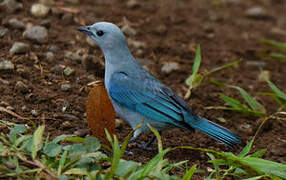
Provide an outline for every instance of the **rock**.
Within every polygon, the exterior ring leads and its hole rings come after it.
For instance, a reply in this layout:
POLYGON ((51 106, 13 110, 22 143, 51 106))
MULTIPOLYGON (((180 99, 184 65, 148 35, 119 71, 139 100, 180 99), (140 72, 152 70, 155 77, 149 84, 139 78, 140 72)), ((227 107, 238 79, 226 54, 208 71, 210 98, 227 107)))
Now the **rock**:
POLYGON ((25 53, 29 51, 30 47, 28 44, 20 42, 15 42, 11 48, 10 47, 9 53, 10 55, 19 54, 25 53))
POLYGON ((75 135, 79 137, 83 137, 87 135, 89 132, 89 130, 87 129, 80 129, 76 131, 75 130, 74 135, 75 135))
POLYGON ((52 62, 54 60, 55 56, 53 52, 47 52, 46 55, 46 59, 50 62, 52 62))
POLYGON ((180 68, 178 63, 176 62, 163 62, 163 67, 162 65, 161 71, 168 74, 169 73, 170 73, 175 70, 178 70, 180 68))
POLYGON ((94 47, 96 46, 96 43, 92 40, 93 39, 88 36, 86 36, 86 42, 87 42, 89 46, 94 47))
POLYGON ((69 91, 71 89, 71 85, 67 83, 61 85, 61 90, 64 91, 69 91))
POLYGON ((120 29, 128 36, 135 36, 136 34, 136 30, 128 25, 127 23, 126 25, 125 25, 120 29))
POLYGON ((33 4, 30 11, 32 15, 36 17, 43 18, 47 16, 50 10, 50 8, 43 4, 33 4))
POLYGON ((21 29, 21 30, 25 29, 25 24, 21 21, 15 18, 13 18, 9 20, 8 23, 9 26, 15 29, 21 29))
POLYGON ((140 3, 138 0, 128 0, 126 4, 127 7, 129 8, 133 8, 140 7, 141 4, 140 3))
POLYGON ((69 76, 73 74, 74 73, 74 69, 70 68, 71 67, 66 67, 64 70, 64 75, 69 76))
POLYGON ((35 117, 39 116, 39 113, 37 111, 33 109, 32 111, 31 109, 31 114, 35 117))
POLYGON ((116 128, 120 128, 124 125, 124 121, 121 119, 116 118, 115 121, 115 126, 116 128))
POLYGON ((51 72, 57 75, 62 75, 63 67, 63 65, 61 65, 57 64, 53 66, 50 70, 51 72))
POLYGON ((16 0, 4 0, 1 4, 0 2, 0 7, 3 6, 5 7, 7 11, 11 13, 22 10, 23 8, 23 4, 19 2, 16 0))
POLYGON ((23 37, 25 38, 33 41, 40 44, 47 43, 48 41, 48 32, 46 28, 42 26, 32 26, 34 27, 27 28, 25 32, 23 33, 23 37))
POLYGON ((138 48, 145 48, 146 47, 146 43, 141 41, 131 40, 133 39, 127 39, 128 44, 131 46, 132 46, 137 49, 138 48))
POLYGON ((1 60, 0 63, 0 72, 5 71, 11 71, 15 69, 15 68, 14 64, 10 61, 6 60, 1 60))
POLYGON ((17 81, 16 85, 15 86, 16 91, 18 91, 22 93, 27 93, 29 91, 29 87, 21 81, 17 81))
POLYGON ((245 11, 245 15, 250 18, 259 19, 265 18, 269 17, 269 15, 266 10, 267 9, 262 8, 264 7, 256 6, 258 7, 252 7, 248 9, 245 11))
POLYGON ((70 121, 64 121, 62 124, 63 127, 72 127, 72 125, 70 121))
POLYGON ((251 125, 246 123, 242 124, 239 126, 239 129, 249 135, 251 135, 253 133, 253 129, 251 125))
POLYGON ((0 38, 2 38, 10 31, 6 28, 1 28, 0 26, 0 38))
POLYGON ((67 59, 77 62, 81 62, 82 58, 79 54, 74 52, 68 51, 64 53, 66 54, 63 56, 67 59))

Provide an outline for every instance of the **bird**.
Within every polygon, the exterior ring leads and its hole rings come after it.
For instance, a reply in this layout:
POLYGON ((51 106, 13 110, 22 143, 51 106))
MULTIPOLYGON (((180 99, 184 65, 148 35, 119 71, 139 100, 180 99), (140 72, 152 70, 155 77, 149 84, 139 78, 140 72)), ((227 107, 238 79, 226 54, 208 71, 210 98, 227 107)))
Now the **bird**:
MULTIPOLYGON (((76 28, 81 32, 89 36, 99 47, 103 53, 105 61, 105 67, 104 84, 109 96, 115 111, 119 117, 127 122, 132 129, 136 129, 130 141, 135 142, 135 140, 141 133, 150 131, 148 124, 157 129, 159 132, 176 127, 193 132, 195 129, 230 147, 234 147, 241 142, 240 136, 221 126, 203 117, 194 114, 190 106, 182 98, 152 75, 145 69, 141 65, 134 57, 128 47, 125 36, 118 26, 109 22, 97 22, 91 25, 83 26, 76 28), (142 123, 141 127, 137 128, 140 123, 142 123)), ((155 138, 153 138, 148 143, 138 146, 145 149, 149 149, 155 138)))

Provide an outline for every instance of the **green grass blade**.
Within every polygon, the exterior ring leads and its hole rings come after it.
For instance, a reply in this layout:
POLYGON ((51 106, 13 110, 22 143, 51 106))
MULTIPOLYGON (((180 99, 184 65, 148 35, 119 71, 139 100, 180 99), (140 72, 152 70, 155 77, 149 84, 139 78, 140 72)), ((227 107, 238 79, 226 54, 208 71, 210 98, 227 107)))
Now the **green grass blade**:
POLYGON ((196 170, 196 165, 193 165, 186 173, 182 178, 182 180, 191 180, 192 177, 196 170))
POLYGON ((42 138, 45 127, 43 126, 39 126, 35 132, 34 131, 33 137, 32 152, 32 158, 35 159, 37 155, 37 153, 40 149, 41 148, 40 146, 42 142, 42 138))
POLYGON ((208 72, 207 71, 206 75, 210 75, 212 73, 220 71, 224 69, 237 66, 242 60, 243 59, 238 59, 240 60, 236 60, 232 62, 228 63, 218 67, 216 67, 212 69, 208 72))
POLYGON ((254 139, 252 139, 242 150, 237 156, 240 157, 245 157, 250 151, 254 142, 254 139))
POLYGON ((58 170, 58 174, 56 175, 60 176, 62 173, 62 171, 66 161, 68 151, 64 151, 64 152, 61 157, 59 163, 58 170))
POLYGON ((156 136, 158 143, 158 151, 159 153, 163 151, 162 140, 160 135, 158 131, 156 131, 158 130, 154 128, 149 124, 147 124, 147 125, 154 134, 156 136))
POLYGON ((268 55, 272 58, 277 59, 282 61, 286 61, 286 55, 284 54, 278 53, 272 52, 274 53, 271 53, 268 55))
POLYGON ((198 73, 201 62, 201 52, 200 45, 197 45, 195 58, 194 61, 193 67, 192 69, 193 73, 192 73, 194 76, 198 73))
POLYGON ((222 99, 229 105, 235 109, 243 112, 247 112, 250 110, 242 104, 237 100, 228 96, 224 94, 220 93, 220 98, 222 99))
POLYGON ((282 51, 286 52, 286 43, 276 41, 272 40, 271 40, 266 39, 262 40, 262 43, 269 46, 276 48, 282 51))
POLYGON ((261 104, 254 98, 248 94, 245 90, 240 87, 236 86, 228 86, 237 90, 238 90, 244 99, 246 101, 253 111, 255 111, 260 112, 265 114, 266 112, 266 111, 262 104, 261 104))
POLYGON ((280 98, 284 100, 286 100, 286 94, 279 89, 276 85, 269 80, 270 79, 265 78, 265 79, 269 86, 276 95, 280 98))
MULTIPOLYGON (((213 164, 216 174, 216 178, 218 178, 219 180, 220 175, 219 171, 220 173, 220 170, 218 164, 214 163, 213 164)), ((211 160, 215 160, 215 159, 214 155, 210 153, 206 153, 210 158, 211 160)))

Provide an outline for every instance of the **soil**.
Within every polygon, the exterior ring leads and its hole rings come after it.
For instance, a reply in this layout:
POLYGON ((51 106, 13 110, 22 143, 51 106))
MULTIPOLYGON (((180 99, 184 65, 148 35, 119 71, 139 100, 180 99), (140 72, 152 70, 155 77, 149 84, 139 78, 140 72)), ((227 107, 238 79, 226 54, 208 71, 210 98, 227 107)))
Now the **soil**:
MULTIPOLYGON (((8 107, 21 116, 30 118, 38 124, 46 124, 46 131, 54 137, 61 134, 72 134, 79 130, 88 129, 85 119, 85 103, 90 87, 86 85, 93 81, 102 79, 104 66, 102 53, 99 49, 88 44, 84 35, 77 31, 76 27, 85 24, 92 24, 97 21, 109 21, 117 24, 122 27, 127 24, 137 32, 134 36, 126 34, 131 43, 134 40, 146 43, 141 47, 136 47, 130 43, 130 49, 151 73, 183 97, 186 92, 187 87, 184 81, 191 74, 196 44, 200 44, 202 51, 202 61, 200 72, 206 71, 238 59, 243 60, 236 68, 230 68, 214 73, 192 92, 191 98, 188 102, 196 113, 222 125, 237 133, 247 142, 252 139, 258 127, 264 118, 255 118, 239 113, 228 111, 205 109, 210 106, 221 106, 225 104, 219 97, 219 93, 224 93, 239 100, 243 100, 235 90, 212 85, 208 80, 215 79, 225 83, 241 87, 254 96, 265 106, 268 115, 275 113, 280 106, 271 97, 259 95, 259 92, 267 92, 271 91, 265 82, 258 80, 262 69, 269 71, 272 82, 285 92, 286 88, 286 66, 284 62, 263 57, 258 55, 271 50, 259 41, 265 38, 286 42, 286 1, 280 0, 255 0, 251 1, 233 0, 225 0, 175 1, 171 0, 157 1, 138 1, 134 7, 127 7, 127 1, 119 0, 84 0, 77 4, 59 1, 51 7, 66 7, 61 10, 54 9, 48 16, 42 19, 33 17, 30 13, 31 5, 37 1, 22 1, 24 9, 14 12, 0 11, 0 25, 10 30, 0 41, 0 58, 12 61, 16 67, 15 71, 0 73, 0 79, 9 81, 8 85, 0 81, 0 99, 2 107, 8 107), (37 44, 23 38, 23 30, 15 29, 7 25, 7 21, 12 18, 17 18, 26 24, 38 25, 43 24, 48 28, 49 38, 48 42, 44 44, 37 44), (16 41, 24 42, 31 45, 29 53, 16 55, 9 55, 9 50, 16 41), (165 62, 177 62, 180 68, 169 73, 163 73, 161 69, 165 62), (79 52, 80 57, 85 58, 83 62, 72 61, 65 57, 65 52, 79 52), (265 12, 252 17, 246 14, 247 10, 257 6, 262 7, 265 12), (58 72, 55 67, 68 67, 75 70, 74 74, 70 76, 63 75, 62 71, 58 72), (15 86, 18 81, 22 81, 28 86, 28 90, 22 91, 15 86), (52 47, 58 47, 54 52, 55 57, 47 60, 46 53, 51 51, 52 47), (72 88, 67 91, 61 90, 61 85, 68 82, 72 88), (217 117, 223 117, 227 122, 220 122, 217 117), (32 115, 30 110, 36 110, 38 114, 32 115)), ((265 158, 281 162, 286 162, 286 126, 284 121, 270 120, 259 134, 252 151, 267 148, 265 158)), ((182 145, 237 152, 241 149, 242 145, 236 149, 230 149, 199 132, 192 133, 179 129, 164 132, 162 136, 164 147, 174 147, 182 145)), ((206 160, 210 160, 204 153, 180 149, 169 153, 165 156, 172 162, 188 160, 190 165, 197 164, 198 168, 205 169, 212 166, 206 160)), ((132 147, 130 149, 135 155, 123 157, 139 162, 148 162, 158 151, 147 151, 132 147)), ((0 111, 0 119, 20 123, 30 123, 0 111)), ((127 135, 130 129, 126 123, 117 128, 117 134, 121 140, 127 135)), ((144 134, 137 141, 146 143, 152 134, 144 134)), ((180 170, 175 169, 173 173, 180 174, 180 170)), ((206 174, 195 176, 199 179, 206 174)))

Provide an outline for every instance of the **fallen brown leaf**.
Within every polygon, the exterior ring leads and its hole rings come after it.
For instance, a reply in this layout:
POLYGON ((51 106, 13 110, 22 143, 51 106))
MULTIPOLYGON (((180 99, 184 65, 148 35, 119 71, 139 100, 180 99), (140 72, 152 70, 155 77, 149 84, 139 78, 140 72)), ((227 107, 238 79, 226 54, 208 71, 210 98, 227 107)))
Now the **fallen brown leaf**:
POLYGON ((108 144, 105 133, 104 129, 106 128, 111 135, 116 133, 115 132, 115 119, 116 115, 106 90, 104 86, 103 82, 97 82, 94 87, 90 90, 87 101, 86 102, 86 118, 88 125, 92 132, 92 134, 103 142, 103 143, 108 144))

